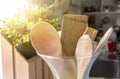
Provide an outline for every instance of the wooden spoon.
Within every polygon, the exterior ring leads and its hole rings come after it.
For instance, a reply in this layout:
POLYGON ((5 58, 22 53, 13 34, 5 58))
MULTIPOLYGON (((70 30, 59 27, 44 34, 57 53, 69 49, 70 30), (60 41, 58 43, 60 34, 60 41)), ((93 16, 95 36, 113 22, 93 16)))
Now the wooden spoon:
POLYGON ((33 28, 32 28, 30 33, 30 37, 32 44, 37 52, 37 53, 48 65, 52 71, 53 73, 54 71, 56 75, 54 76, 58 79, 60 79, 61 75, 61 74, 65 73, 62 71, 64 70, 63 63, 63 62, 60 57, 62 56, 61 51, 61 44, 59 36, 56 30, 53 26, 46 22, 42 22, 40 23, 39 23, 33 26, 33 28))
POLYGON ((46 22, 43 22, 39 23, 33 26, 33 28, 32 28, 30 33, 30 37, 32 44, 39 54, 51 56, 54 56, 59 57, 61 54, 61 44, 59 36, 56 30, 53 26, 46 22))
POLYGON ((89 61, 92 56, 93 49, 93 45, 92 40, 89 35, 83 35, 83 37, 82 35, 78 41, 76 49, 75 55, 77 59, 77 66, 78 70, 77 79, 83 79, 84 74, 87 68, 89 61))

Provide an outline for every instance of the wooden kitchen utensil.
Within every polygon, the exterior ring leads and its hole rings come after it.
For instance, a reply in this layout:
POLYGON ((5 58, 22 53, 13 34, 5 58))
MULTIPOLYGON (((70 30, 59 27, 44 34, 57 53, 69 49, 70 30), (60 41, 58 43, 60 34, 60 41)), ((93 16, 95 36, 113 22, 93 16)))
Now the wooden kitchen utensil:
POLYGON ((78 41, 76 49, 75 54, 77 61, 77 71, 78 69, 77 79, 84 79, 83 76, 84 78, 84 73, 85 73, 89 63, 91 56, 92 58, 93 48, 93 44, 92 40, 89 35, 83 35, 83 37, 82 35, 78 41), (80 59, 78 58, 83 57, 80 59))
POLYGON ((90 27, 86 30, 85 34, 89 35, 92 39, 93 40, 95 40, 96 36, 98 32, 98 30, 94 28, 90 27))
POLYGON ((75 55, 75 51, 78 39, 82 36, 85 31, 87 27, 88 17, 85 15, 77 15, 69 14, 65 14, 63 17, 62 22, 62 26, 61 39, 63 54, 65 56, 74 56, 75 55))
POLYGON ((30 38, 32 42, 32 44, 37 51, 37 53, 50 56, 57 56, 57 57, 61 56, 61 44, 59 36, 56 30, 53 26, 46 22, 43 22, 39 23, 34 26, 33 27, 31 30, 30 34, 30 38))
MULTIPOLYGON (((64 71, 63 61, 61 59, 62 54, 61 53, 61 44, 59 36, 56 30, 53 26, 46 22, 42 22, 40 23, 39 23, 34 26, 33 27, 31 30, 30 34, 30 38, 33 46, 35 49, 37 53, 48 65, 53 72, 59 72, 61 76, 62 73, 63 75, 64 73, 63 69, 64 71), (57 68, 55 69, 54 70, 54 66, 55 64, 57 68), (62 61, 57 61, 60 60, 62 61)), ((57 74, 54 76, 58 79, 60 79, 60 77, 58 73, 54 73, 57 74)))
POLYGON ((93 44, 92 40, 89 35, 82 35, 78 41, 77 44, 75 52, 75 56, 79 57, 80 56, 87 56, 92 55, 93 49, 93 44))
POLYGON ((95 50, 94 51, 93 55, 90 60, 88 66, 84 75, 84 79, 88 79, 89 78, 89 74, 93 64, 95 61, 99 56, 102 52, 102 49, 105 45, 113 31, 113 28, 111 28, 113 27, 109 28, 100 41, 97 46, 95 50))
POLYGON ((93 51, 96 47, 97 45, 97 41, 96 43, 95 39, 98 32, 98 30, 94 28, 90 27, 89 28, 85 30, 87 31, 83 33, 86 34, 90 36, 93 41, 93 51))

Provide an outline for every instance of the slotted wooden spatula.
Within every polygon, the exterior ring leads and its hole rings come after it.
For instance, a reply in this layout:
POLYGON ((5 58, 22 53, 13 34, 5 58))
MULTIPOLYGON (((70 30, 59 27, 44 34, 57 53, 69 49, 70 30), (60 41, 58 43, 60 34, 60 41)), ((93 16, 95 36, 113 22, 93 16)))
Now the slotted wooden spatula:
POLYGON ((74 56, 77 43, 78 40, 83 34, 87 28, 88 16, 84 15, 78 15, 70 14, 66 14, 63 16, 62 23, 62 28, 61 39, 63 54, 65 56, 74 56))

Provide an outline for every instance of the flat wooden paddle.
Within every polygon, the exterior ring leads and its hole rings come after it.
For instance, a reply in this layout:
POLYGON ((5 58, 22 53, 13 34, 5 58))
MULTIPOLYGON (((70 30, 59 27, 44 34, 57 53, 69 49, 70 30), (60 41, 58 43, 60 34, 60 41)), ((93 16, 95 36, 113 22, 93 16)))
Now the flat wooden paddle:
POLYGON ((63 17, 62 22, 62 26, 61 39, 63 54, 65 56, 74 56, 75 55, 75 51, 78 39, 82 36, 85 31, 87 27, 88 17, 85 15, 79 15, 69 14, 65 14, 63 17))
POLYGON ((94 28, 90 27, 89 27, 84 34, 86 34, 90 36, 92 40, 95 40, 96 36, 98 32, 98 30, 94 28))

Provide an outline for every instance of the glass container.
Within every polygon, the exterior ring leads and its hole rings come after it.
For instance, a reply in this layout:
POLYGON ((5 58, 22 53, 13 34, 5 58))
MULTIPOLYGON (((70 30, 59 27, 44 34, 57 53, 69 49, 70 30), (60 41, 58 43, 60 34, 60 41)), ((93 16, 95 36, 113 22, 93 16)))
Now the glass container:
POLYGON ((44 55, 39 54, 42 59, 47 63, 49 67, 52 72, 54 79, 89 79, 89 73, 92 66, 96 58, 93 56, 88 56, 74 57, 76 56, 70 57, 56 57, 44 55))

